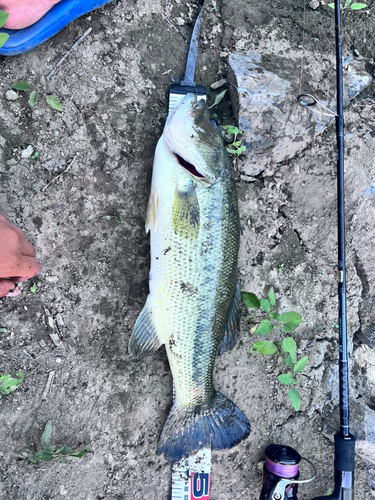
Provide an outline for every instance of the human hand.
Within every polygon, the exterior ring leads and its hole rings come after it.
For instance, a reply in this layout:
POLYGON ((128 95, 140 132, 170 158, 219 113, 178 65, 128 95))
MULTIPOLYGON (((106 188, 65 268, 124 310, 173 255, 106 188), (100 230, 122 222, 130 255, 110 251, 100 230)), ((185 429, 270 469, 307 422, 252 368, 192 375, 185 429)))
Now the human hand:
POLYGON ((36 253, 34 248, 26 239, 26 237, 22 230, 13 224, 0 214, 0 297, 9 296, 13 297, 19 295, 21 291, 17 283, 28 279, 36 275, 40 269, 40 263, 35 257, 36 253))

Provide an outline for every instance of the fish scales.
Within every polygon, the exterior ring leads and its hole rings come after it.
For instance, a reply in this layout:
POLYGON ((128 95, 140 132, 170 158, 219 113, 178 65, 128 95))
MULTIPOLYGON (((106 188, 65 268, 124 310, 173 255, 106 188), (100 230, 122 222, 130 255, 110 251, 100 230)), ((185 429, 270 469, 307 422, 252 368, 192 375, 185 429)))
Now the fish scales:
MULTIPOLYGON (((162 433, 158 448, 170 460, 177 460, 204 446, 219 448, 230 447, 249 435, 250 427, 248 420, 234 404, 215 390, 213 384, 213 368, 218 347, 223 338, 232 309, 238 310, 238 294, 236 290, 237 263, 239 243, 239 220, 236 187, 231 175, 231 165, 218 130, 210 121, 205 104, 189 93, 178 106, 167 123, 156 149, 150 198, 145 227, 151 234, 151 249, 150 292, 145 307, 136 323, 129 345, 130 354, 138 358, 164 344, 166 349, 175 387, 175 402, 162 433)), ((238 332, 227 330, 228 346, 232 347, 238 332)), ((230 322, 238 327, 238 320, 230 322)))

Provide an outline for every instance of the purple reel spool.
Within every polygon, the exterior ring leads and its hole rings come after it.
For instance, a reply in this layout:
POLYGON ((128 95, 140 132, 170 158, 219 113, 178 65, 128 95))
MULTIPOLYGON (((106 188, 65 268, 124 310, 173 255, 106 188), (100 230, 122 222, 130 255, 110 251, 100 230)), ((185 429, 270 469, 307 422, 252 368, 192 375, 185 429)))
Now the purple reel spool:
POLYGON ((263 471, 263 488, 259 500, 298 500, 297 494, 298 488, 298 484, 294 483, 293 478, 298 482, 299 474, 299 464, 302 458, 297 451, 288 446, 272 444, 265 449, 266 459, 263 471), (278 492, 279 483, 284 479, 289 480, 287 485, 282 489, 283 493, 278 492))

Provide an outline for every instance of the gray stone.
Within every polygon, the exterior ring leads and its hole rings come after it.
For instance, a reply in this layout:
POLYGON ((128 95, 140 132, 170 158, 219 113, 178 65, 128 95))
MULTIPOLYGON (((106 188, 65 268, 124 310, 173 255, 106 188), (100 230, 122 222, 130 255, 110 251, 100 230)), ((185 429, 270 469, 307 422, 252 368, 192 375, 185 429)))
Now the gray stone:
POLYGON ((53 283, 57 283, 58 281, 58 276, 50 275, 52 276, 46 276, 45 279, 47 282, 53 283))
POLYGON ((21 155, 21 157, 25 159, 30 157, 33 153, 34 149, 30 144, 26 149, 22 150, 21 155))
POLYGON ((17 100, 18 98, 18 93, 11 89, 7 91, 5 95, 7 100, 12 101, 17 100))
MULTIPOLYGON (((248 150, 244 159, 239 162, 239 171, 248 176, 257 175, 267 167, 294 157, 314 141, 334 119, 332 116, 325 116, 326 110, 317 106, 307 109, 297 104, 297 96, 304 92, 300 84, 301 58, 314 61, 313 65, 304 67, 303 80, 309 82, 310 89, 307 93, 315 95, 326 108, 335 111, 336 91, 334 64, 318 54, 295 53, 288 57, 262 54, 253 51, 246 55, 230 54, 229 59, 232 97, 235 104, 235 111, 239 118, 239 127, 243 132, 242 139, 248 150), (313 109, 320 112, 310 112, 313 109)), ((364 61, 353 59, 345 70, 344 77, 344 105, 347 106, 352 98, 371 83, 372 77, 366 72, 364 61)))

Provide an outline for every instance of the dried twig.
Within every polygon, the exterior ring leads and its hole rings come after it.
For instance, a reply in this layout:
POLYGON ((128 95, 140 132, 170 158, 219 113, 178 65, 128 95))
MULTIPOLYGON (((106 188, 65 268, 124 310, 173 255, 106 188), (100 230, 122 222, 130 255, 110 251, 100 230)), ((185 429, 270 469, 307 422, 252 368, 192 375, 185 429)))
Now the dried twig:
POLYGON ((44 390, 42 396, 42 400, 45 400, 50 389, 55 373, 54 371, 53 371, 49 373, 49 376, 44 390))
POLYGON ((85 31, 82 35, 72 46, 66 53, 58 62, 54 67, 48 74, 46 77, 47 80, 50 80, 53 75, 57 69, 63 62, 69 54, 92 30, 92 26, 85 31))
POLYGON ((43 193, 47 187, 48 187, 61 176, 67 172, 70 169, 74 162, 77 156, 76 154, 75 156, 71 162, 66 169, 49 182, 47 185, 42 188, 43 193))

